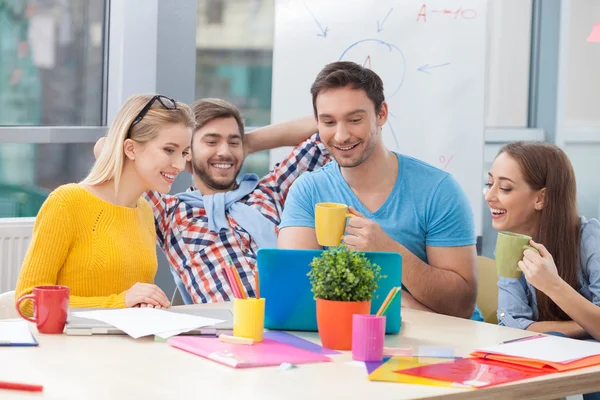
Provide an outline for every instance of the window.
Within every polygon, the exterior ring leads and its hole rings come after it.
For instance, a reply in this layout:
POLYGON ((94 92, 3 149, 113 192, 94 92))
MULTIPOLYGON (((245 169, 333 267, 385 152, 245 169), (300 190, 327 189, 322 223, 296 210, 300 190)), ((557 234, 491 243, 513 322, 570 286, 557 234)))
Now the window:
POLYGON ((48 0, 42 1, 22 0, 0 0, 0 117, 0 125, 41 125, 45 126, 70 125, 102 125, 103 64, 103 26, 105 5, 103 1, 69 0, 48 0))
MULTIPOLYGON (((196 40, 197 45, 196 70, 196 98, 216 97, 229 101, 240 109, 244 117, 246 126, 253 127, 270 124, 273 41, 274 23, 274 0, 199 0, 198 5, 197 31, 196 40), (218 18, 216 9, 221 10, 218 18)), ((250 155, 245 162, 244 172, 253 172, 261 176, 268 172, 269 166, 268 152, 250 155)))
POLYGON ((85 176, 93 162, 92 143, 35 143, 36 138, 44 134, 40 126, 103 126, 104 91, 103 72, 105 1, 69 0, 0 0, 0 217, 20 217, 35 216, 49 192, 61 184, 78 181, 85 176), (27 136, 32 138, 30 143, 21 143, 20 132, 9 127, 32 127, 27 136))

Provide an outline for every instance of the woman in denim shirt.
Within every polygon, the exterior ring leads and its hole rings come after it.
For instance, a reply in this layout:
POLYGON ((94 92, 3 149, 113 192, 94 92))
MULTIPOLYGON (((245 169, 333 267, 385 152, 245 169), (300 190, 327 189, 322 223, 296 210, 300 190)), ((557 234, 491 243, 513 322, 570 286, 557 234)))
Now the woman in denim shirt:
POLYGON ((565 153, 559 148, 551 144, 516 142, 503 147, 496 158, 489 174, 487 192, 485 198, 492 214, 493 226, 496 230, 514 232, 534 237, 530 244, 540 252, 525 250, 523 258, 518 265, 524 274, 518 279, 499 277, 498 320, 500 325, 540 332, 558 332, 573 338, 593 337, 600 340, 600 223, 595 219, 588 220, 578 215, 576 200, 576 182, 572 166, 565 153))

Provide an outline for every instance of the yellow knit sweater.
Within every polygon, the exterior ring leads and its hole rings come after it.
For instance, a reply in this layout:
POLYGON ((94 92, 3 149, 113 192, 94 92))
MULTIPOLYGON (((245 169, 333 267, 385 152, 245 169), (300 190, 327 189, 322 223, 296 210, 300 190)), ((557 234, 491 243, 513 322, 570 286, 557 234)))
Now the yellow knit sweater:
MULTIPOLYGON (((32 238, 17 282, 16 299, 31 292, 35 285, 64 285, 70 287, 70 307, 125 308, 125 292, 137 282, 153 283, 157 268, 155 241, 156 237, 152 210, 146 200, 141 198, 135 208, 119 206, 103 201, 78 184, 69 184, 60 187, 50 194, 37 215, 32 238)), ((32 316, 32 305, 29 300, 21 304, 21 311, 32 316)))

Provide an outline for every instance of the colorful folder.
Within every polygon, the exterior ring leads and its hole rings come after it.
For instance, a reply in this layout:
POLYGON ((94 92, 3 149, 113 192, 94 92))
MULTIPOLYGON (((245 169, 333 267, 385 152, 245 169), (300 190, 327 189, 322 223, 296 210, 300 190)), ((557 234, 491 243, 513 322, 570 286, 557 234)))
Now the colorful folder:
POLYGON ((440 363, 418 367, 410 369, 404 369, 396 372, 424 379, 431 379, 448 383, 452 386, 458 385, 476 388, 482 388, 521 380, 536 377, 550 373, 549 371, 542 371, 536 368, 516 367, 502 363, 488 360, 463 358, 448 362, 440 363))
POLYGON ((368 380, 373 381, 382 381, 409 384, 414 384, 443 387, 452 387, 451 383, 403 374, 403 370, 426 365, 448 362, 448 359, 418 357, 396 356, 391 358, 374 371, 368 376, 368 380))
POLYGON ((298 364, 325 362, 332 361, 327 356, 268 339, 253 345, 244 345, 219 342, 219 338, 183 336, 179 336, 167 340, 168 344, 174 347, 206 358, 234 368, 242 368, 272 366, 277 366, 283 363, 298 364))

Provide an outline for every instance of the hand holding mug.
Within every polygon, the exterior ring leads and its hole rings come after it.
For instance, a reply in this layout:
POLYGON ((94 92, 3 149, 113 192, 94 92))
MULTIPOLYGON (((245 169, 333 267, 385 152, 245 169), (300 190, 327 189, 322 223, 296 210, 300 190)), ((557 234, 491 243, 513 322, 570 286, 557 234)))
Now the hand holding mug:
POLYGON ((547 294, 562 280, 559 275, 554 261, 552 256, 542 244, 538 244, 532 240, 530 242, 531 246, 538 250, 539 254, 531 250, 525 250, 524 255, 522 260, 518 262, 518 266, 523 272, 528 282, 537 289, 547 294))
POLYGON ((390 248, 386 245, 390 242, 390 238, 379 224, 373 220, 369 219, 352 207, 349 208, 354 217, 349 219, 346 229, 346 234, 343 240, 346 245, 351 249, 359 251, 385 251, 390 248))

